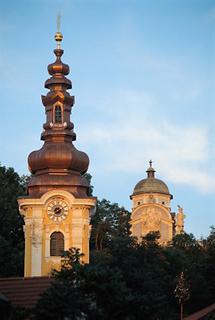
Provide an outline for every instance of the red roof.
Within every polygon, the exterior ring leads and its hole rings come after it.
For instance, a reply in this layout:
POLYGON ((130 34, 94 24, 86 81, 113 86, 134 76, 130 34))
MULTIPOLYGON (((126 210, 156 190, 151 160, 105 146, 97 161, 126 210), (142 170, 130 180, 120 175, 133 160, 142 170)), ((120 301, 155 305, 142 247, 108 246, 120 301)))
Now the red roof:
POLYGON ((215 303, 211 305, 191 315, 183 319, 186 320, 196 320, 203 319, 203 317, 207 315, 213 311, 215 310, 215 303))
POLYGON ((34 307, 43 291, 48 288, 53 280, 53 278, 49 277, 28 277, 24 278, 0 278, 0 291, 14 306, 18 306, 28 308, 34 307))

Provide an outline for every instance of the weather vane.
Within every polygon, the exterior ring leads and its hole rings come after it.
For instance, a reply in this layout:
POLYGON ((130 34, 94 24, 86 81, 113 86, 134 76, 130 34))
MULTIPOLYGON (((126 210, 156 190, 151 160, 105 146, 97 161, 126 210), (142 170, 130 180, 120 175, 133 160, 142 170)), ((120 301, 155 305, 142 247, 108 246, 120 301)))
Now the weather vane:
POLYGON ((55 39, 57 43, 57 49, 61 49, 61 45, 60 45, 63 38, 63 36, 61 32, 60 33, 61 19, 61 14, 59 13, 57 17, 57 32, 55 34, 55 39))

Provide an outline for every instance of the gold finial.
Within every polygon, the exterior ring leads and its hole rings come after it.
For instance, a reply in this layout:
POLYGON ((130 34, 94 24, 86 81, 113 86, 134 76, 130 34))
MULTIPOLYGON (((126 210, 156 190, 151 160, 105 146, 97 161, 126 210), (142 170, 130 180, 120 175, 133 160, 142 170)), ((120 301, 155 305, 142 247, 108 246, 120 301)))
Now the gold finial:
POLYGON ((57 19, 57 32, 55 34, 55 39, 57 43, 57 49, 61 49, 61 45, 60 44, 63 38, 63 36, 61 32, 60 33, 61 18, 61 14, 58 14, 57 19))
POLYGON ((152 167, 152 160, 150 160, 149 163, 150 167, 152 167))

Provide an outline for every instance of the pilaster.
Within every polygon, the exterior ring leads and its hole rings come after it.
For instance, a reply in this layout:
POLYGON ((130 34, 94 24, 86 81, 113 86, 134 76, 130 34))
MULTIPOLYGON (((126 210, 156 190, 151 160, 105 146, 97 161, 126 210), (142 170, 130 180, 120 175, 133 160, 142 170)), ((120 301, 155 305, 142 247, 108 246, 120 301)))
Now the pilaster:
POLYGON ((54 190, 48 192, 38 199, 26 198, 18 199, 20 212, 24 217, 25 224, 24 228, 25 232, 25 276, 42 276, 49 275, 53 269, 59 269, 61 265, 61 256, 50 256, 50 240, 53 232, 60 232, 63 234, 65 251, 72 247, 80 249, 80 252, 84 254, 82 261, 85 263, 89 263, 89 242, 90 220, 90 215, 95 208, 96 198, 75 198, 74 196, 63 190, 54 190), (58 220, 55 221, 53 215, 50 215, 50 204, 59 201, 59 197, 67 206, 68 210, 64 219, 58 220))

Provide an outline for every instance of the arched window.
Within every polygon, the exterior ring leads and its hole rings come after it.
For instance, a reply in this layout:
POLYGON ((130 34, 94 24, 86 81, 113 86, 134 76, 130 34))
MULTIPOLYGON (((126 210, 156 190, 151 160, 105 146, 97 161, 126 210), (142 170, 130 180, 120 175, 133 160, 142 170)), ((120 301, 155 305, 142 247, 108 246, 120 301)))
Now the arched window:
POLYGON ((64 235, 60 232, 54 232, 51 234, 50 241, 50 256, 61 256, 63 254, 64 250, 64 235))
POLYGON ((62 123, 62 110, 60 106, 56 106, 55 109, 55 123, 62 123))

